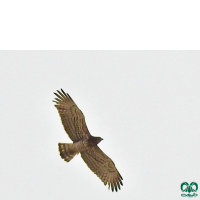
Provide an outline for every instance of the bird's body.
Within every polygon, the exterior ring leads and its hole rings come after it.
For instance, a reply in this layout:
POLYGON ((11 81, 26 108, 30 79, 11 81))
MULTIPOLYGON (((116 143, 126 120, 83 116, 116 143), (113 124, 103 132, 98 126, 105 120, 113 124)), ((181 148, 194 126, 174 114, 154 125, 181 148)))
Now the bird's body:
POLYGON ((97 146, 97 145, 102 139, 100 137, 96 137, 90 136, 89 138, 85 138, 80 140, 80 141, 72 143, 74 144, 60 143, 58 144, 60 153, 60 155, 65 161, 69 162, 76 154, 81 153, 93 147, 97 146))
POLYGON ((105 185, 107 184, 111 187, 112 191, 120 189, 120 185, 124 185, 122 183, 123 178, 122 177, 116 168, 114 162, 98 147, 98 143, 103 139, 100 137, 95 137, 90 134, 86 124, 84 115, 69 95, 70 94, 66 94, 61 88, 61 92, 57 90, 57 93, 53 93, 59 98, 55 98, 56 105, 55 106, 58 110, 63 125, 65 130, 69 136, 73 143, 69 144, 70 143, 58 143, 61 158, 68 162, 77 154, 80 153, 82 158, 91 170, 102 180, 105 185))

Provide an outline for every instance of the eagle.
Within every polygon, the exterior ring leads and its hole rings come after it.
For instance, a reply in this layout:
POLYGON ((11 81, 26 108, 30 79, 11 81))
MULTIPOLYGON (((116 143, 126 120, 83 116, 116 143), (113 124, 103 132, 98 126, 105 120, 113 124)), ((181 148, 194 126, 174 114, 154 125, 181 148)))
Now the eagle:
POLYGON ((100 178, 104 185, 108 184, 108 188, 112 190, 117 192, 121 187, 123 178, 122 177, 115 166, 114 162, 98 147, 98 143, 100 143, 103 139, 100 137, 95 137, 91 135, 87 127, 84 116, 82 112, 73 100, 68 93, 66 94, 61 88, 61 91, 57 90, 57 93, 53 93, 57 96, 53 101, 54 102, 59 114, 64 128, 69 137, 74 143, 58 143, 58 147, 60 154, 61 158, 68 162, 77 154, 80 153, 82 158, 87 165, 90 169, 92 171, 100 178))

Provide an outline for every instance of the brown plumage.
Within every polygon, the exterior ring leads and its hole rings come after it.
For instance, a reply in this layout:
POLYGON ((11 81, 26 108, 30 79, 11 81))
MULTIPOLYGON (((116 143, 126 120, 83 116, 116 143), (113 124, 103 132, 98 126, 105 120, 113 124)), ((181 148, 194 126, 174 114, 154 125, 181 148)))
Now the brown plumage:
POLYGON ((54 102, 56 102, 55 106, 57 109, 61 118, 61 120, 65 130, 73 142, 72 144, 62 143, 58 144, 60 155, 65 161, 69 162, 76 154, 81 153, 81 156, 89 168, 101 179, 104 184, 109 186, 113 191, 117 191, 120 189, 120 185, 123 185, 122 180, 124 180, 116 168, 114 162, 99 148, 97 144, 103 139, 99 137, 95 137, 90 134, 86 125, 85 118, 81 111, 69 95, 70 94, 66 94, 61 88, 61 92, 57 90, 57 93, 54 93, 57 97, 54 102))

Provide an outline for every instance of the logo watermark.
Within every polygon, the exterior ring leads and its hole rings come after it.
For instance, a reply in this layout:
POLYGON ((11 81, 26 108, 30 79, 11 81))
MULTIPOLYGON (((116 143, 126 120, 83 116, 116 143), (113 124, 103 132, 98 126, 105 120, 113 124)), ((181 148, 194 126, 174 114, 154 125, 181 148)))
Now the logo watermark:
POLYGON ((189 185, 187 182, 183 182, 180 187, 182 191, 182 192, 186 192, 180 195, 183 197, 195 197, 199 195, 195 193, 198 189, 198 184, 195 182, 191 182, 189 185), (193 195, 192 193, 193 191, 193 195))

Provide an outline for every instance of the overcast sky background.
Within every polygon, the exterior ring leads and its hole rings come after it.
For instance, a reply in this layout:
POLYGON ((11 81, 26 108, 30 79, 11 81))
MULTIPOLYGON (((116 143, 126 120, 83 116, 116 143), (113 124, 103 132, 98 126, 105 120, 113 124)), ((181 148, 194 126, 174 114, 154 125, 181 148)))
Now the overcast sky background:
POLYGON ((181 195, 180 184, 185 181, 189 183, 194 181, 200 184, 200 144, 200 51, 0 51, 0 75, 1 95, 0 118, 1 122, 0 131, 0 158, 1 162, 0 173, 0 199, 40 200, 75 199, 94 199, 98 200, 107 199, 134 199, 141 200, 145 199, 156 200, 182 199, 181 195), (117 168, 123 177, 124 187, 117 193, 113 193, 107 189, 96 175, 88 168, 79 155, 67 163, 60 158, 57 146, 57 142, 71 142, 63 128, 57 111, 52 101, 54 97, 53 92, 61 88, 69 93, 86 117, 86 122, 89 130, 92 135, 105 138, 98 146, 114 161, 117 168))

